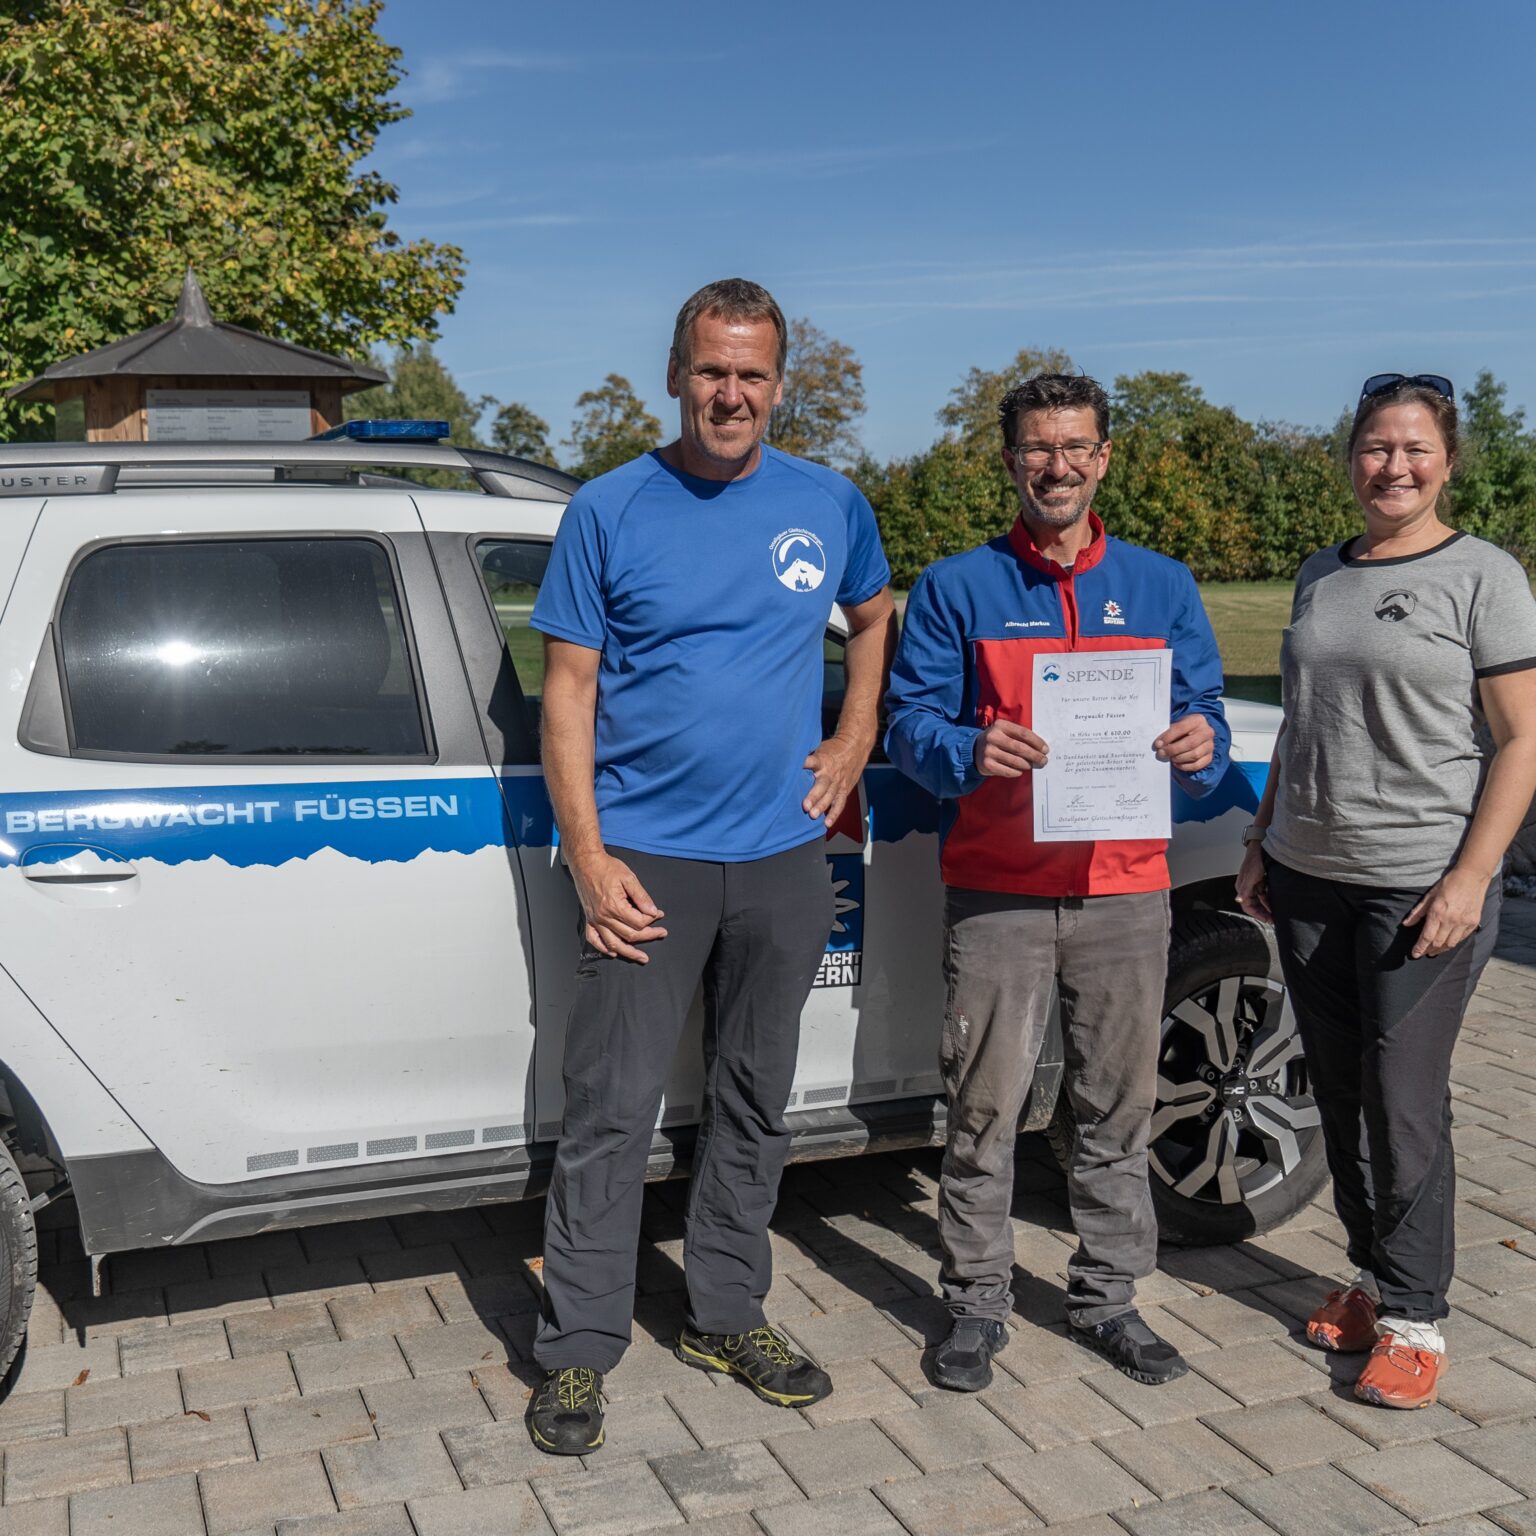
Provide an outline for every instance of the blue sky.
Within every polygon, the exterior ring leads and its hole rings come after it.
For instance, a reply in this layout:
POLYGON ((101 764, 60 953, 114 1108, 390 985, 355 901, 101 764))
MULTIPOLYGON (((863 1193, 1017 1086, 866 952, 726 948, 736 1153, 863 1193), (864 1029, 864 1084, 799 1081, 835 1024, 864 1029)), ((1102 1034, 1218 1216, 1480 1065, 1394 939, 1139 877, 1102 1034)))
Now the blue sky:
POLYGON ((1461 384, 1490 366, 1518 403, 1536 407, 1536 8, 1527 1, 1314 0, 1072 4, 796 1, 742 10, 674 3, 527 4, 520 0, 389 0, 379 31, 406 53, 401 99, 414 116, 386 130, 370 163, 401 190, 391 223, 404 236, 456 241, 469 257, 458 310, 444 319, 439 353, 468 391, 527 402, 564 436, 576 395, 613 370, 626 375, 671 432, 677 418, 663 386, 666 350, 677 305, 705 280, 738 273, 767 283, 785 308, 851 345, 865 364, 864 444, 880 458, 919 451, 937 435, 934 413, 969 366, 999 367, 1022 346, 1060 346, 1101 379, 1152 368, 1188 371, 1212 399, 1253 418, 1330 423, 1372 371, 1442 371, 1461 384))

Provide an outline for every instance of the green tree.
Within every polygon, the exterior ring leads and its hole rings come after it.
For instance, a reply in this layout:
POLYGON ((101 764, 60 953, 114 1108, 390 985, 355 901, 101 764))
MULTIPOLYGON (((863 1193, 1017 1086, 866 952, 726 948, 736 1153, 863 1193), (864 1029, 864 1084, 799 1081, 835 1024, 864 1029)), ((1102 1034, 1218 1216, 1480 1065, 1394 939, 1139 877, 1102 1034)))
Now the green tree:
POLYGON ((1315 432, 1277 424, 1260 424, 1253 443, 1261 483, 1248 520, 1253 536, 1254 574, 1260 578, 1292 579, 1302 560, 1315 551, 1351 537, 1360 530, 1360 517, 1343 463, 1342 443, 1334 444, 1335 431, 1315 432))
POLYGON ((594 478, 656 447, 662 432, 660 421, 649 413, 626 378, 610 372, 601 388, 582 393, 576 401, 577 414, 564 445, 572 451, 571 472, 583 478, 594 478))
POLYGON ((1112 399, 1112 424, 1116 434, 1133 426, 1140 426, 1164 436, 1178 437, 1189 421, 1208 405, 1203 392, 1185 373, 1147 371, 1137 375, 1116 377, 1112 399))
POLYGON ((789 322, 787 352, 781 404, 774 409, 768 433, 769 442, 783 451, 827 464, 848 464, 859 456, 860 448, 854 423, 866 410, 861 364, 850 347, 829 337, 802 317, 789 322))
POLYGON ((519 402, 509 402, 500 406, 493 420, 490 432, 492 446, 500 451, 551 467, 556 467, 556 460, 548 441, 549 425, 527 406, 519 402))
POLYGON ((1077 370, 1071 358, 1064 350, 1053 348, 1041 350, 1026 348, 1020 350, 1010 364, 998 370, 984 370, 973 366, 951 393, 949 400, 937 413, 938 419, 949 435, 971 450, 998 456, 1001 445, 997 411, 1000 401, 1011 387, 1038 373, 1072 373, 1077 370))
POLYGON ((398 349, 387 366, 392 382, 351 395, 343 402, 345 419, 390 418, 448 421, 450 441, 463 447, 485 447, 477 433, 478 420, 489 402, 488 397, 471 398, 458 386, 429 343, 409 350, 398 349))
MULTIPOLYGON (((359 163, 372 151, 382 128, 409 115, 389 97, 400 80, 399 53, 374 32, 382 0, 13 0, 0 15, 0 183, 6 190, 0 226, 0 388, 25 380, 59 357, 89 350, 171 317, 187 263, 191 263, 218 317, 328 351, 357 353, 378 342, 399 343, 430 337, 462 286, 463 258, 456 246, 402 240, 386 223, 395 188, 359 163)), ((0 401, 0 437, 46 431, 48 406, 0 401)))
POLYGON ((1536 556, 1536 441, 1525 429, 1525 411, 1507 406, 1507 387, 1484 369, 1462 396, 1460 460, 1453 475, 1450 490, 1451 515, 1457 526, 1501 545, 1529 564, 1536 556))

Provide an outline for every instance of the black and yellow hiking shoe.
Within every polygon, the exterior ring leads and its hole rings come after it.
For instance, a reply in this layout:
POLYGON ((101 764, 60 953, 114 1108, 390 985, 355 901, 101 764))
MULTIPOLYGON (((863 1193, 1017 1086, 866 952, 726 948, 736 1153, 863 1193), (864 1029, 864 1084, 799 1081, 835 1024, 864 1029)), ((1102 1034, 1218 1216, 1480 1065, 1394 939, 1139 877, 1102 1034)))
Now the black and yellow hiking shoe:
POLYGON ((762 1400, 783 1407, 799 1407, 820 1401, 832 1392, 830 1377, 813 1362, 795 1353, 784 1335, 771 1326, 762 1326, 746 1333, 729 1335, 697 1333, 686 1327, 679 1334, 674 1354, 683 1362, 696 1368, 739 1376, 762 1400))
POLYGON ((542 1452, 559 1455, 581 1455, 601 1448, 605 1437, 601 1373, 585 1366, 548 1371, 534 1394, 527 1418, 532 1441, 542 1452))

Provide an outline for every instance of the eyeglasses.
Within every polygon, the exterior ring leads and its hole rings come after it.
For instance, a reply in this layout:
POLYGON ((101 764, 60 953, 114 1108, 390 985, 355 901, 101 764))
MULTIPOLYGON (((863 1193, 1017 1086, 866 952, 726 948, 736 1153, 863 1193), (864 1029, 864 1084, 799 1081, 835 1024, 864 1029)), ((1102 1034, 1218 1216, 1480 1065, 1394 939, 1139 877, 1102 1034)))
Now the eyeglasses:
POLYGON ((1361 388, 1361 400, 1392 392, 1404 385, 1421 386, 1431 389, 1446 399, 1454 401, 1455 391, 1451 381, 1444 376, 1435 374, 1419 374, 1410 376, 1399 373, 1383 373, 1368 377, 1361 388))
POLYGON ((1062 445, 1022 444, 1011 446, 1009 450, 1018 461, 1033 469, 1046 467, 1059 452, 1071 468, 1078 469, 1087 467, 1105 444, 1100 442, 1073 442, 1062 445))

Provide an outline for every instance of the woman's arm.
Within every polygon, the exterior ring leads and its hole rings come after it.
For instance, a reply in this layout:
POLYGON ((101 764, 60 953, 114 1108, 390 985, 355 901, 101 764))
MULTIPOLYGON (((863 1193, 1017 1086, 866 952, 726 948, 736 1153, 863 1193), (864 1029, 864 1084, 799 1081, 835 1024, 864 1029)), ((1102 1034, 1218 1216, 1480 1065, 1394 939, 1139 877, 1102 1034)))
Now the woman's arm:
MULTIPOLYGON (((1262 843, 1254 842, 1247 845, 1237 879, 1237 897, 1239 905, 1246 914, 1262 922, 1273 922, 1273 915, 1268 903, 1267 880, 1262 860, 1262 843)), ((1278 732, 1264 792, 1254 816, 1252 826, 1267 828, 1272 820, 1280 770, 1280 742, 1286 728, 1286 722, 1283 718, 1278 732)))
POLYGON ((1415 958, 1440 954, 1463 942, 1479 925, 1488 886, 1498 872, 1503 857, 1536 796, 1536 667, 1481 679, 1477 686, 1496 748, 1467 837, 1456 862, 1404 919, 1404 927, 1423 922, 1412 952, 1415 958))

